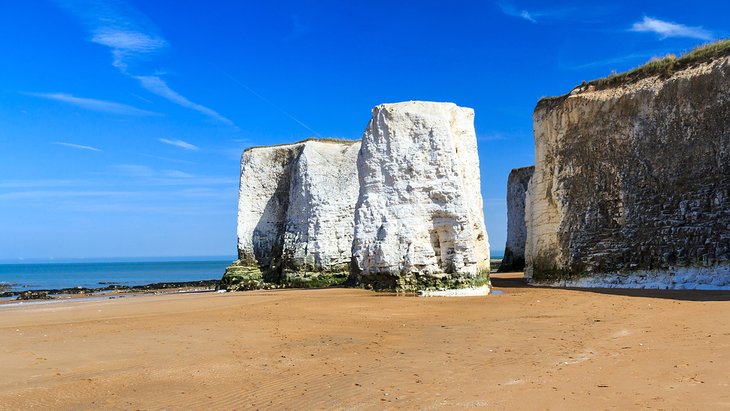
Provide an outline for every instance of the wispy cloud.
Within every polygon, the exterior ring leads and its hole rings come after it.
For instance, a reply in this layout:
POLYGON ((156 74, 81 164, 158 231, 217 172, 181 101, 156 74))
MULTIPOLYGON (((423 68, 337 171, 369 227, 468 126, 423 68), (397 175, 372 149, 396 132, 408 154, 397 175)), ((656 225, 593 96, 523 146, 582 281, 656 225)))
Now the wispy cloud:
POLYGON ((104 112, 123 115, 137 115, 141 116, 160 115, 157 113, 140 109, 125 104, 102 100, 88 98, 78 97, 71 94, 63 93, 36 93, 28 92, 23 94, 30 96, 59 101, 86 109, 94 111, 104 112))
POLYGON ((614 7, 609 5, 595 5, 576 7, 559 7, 537 10, 521 8, 512 3, 503 1, 499 1, 495 3, 502 13, 508 16, 522 19, 532 23, 539 23, 551 21, 567 21, 587 23, 595 23, 597 18, 613 12, 614 7))
POLYGON ((185 141, 177 139, 172 139, 160 138, 157 140, 163 143, 188 150, 197 150, 200 148, 198 147, 185 141))
POLYGON ((90 146, 71 143, 63 142, 55 142, 51 144, 53 144, 70 148, 81 150, 100 152, 102 151, 101 149, 94 147, 90 146))
POLYGON ((191 101, 177 92, 170 88, 164 80, 158 76, 134 76, 141 84, 147 90, 183 107, 189 108, 199 112, 222 123, 234 126, 233 122, 208 107, 195 103, 191 101))
POLYGON ((179 178, 190 179, 195 178, 195 175, 185 172, 178 170, 163 170, 162 172, 166 177, 175 178, 179 178))
POLYGON ((136 179, 135 184, 142 186, 201 186, 206 187, 219 185, 226 186, 235 187, 237 180, 235 177, 202 176, 175 169, 158 170, 145 165, 133 164, 120 164, 111 166, 115 173, 126 178, 132 178, 136 179))
POLYGON ((495 132, 494 133, 482 134, 478 134, 477 137, 477 141, 481 142, 494 141, 502 140, 506 140, 509 138, 502 133, 496 132, 495 132))
POLYGON ((163 49, 167 44, 165 40, 159 37, 150 35, 144 33, 111 27, 99 27, 94 32, 91 38, 92 42, 105 46, 111 49, 113 60, 112 65, 125 73, 128 68, 128 61, 141 55, 154 53, 163 49))
POLYGON ((528 10, 521 10, 512 4, 500 2, 496 3, 503 13, 509 16, 522 18, 528 21, 533 23, 537 23, 537 21, 528 10))
POLYGON ((644 16, 643 20, 633 24, 630 31, 637 32, 648 32, 657 34, 662 39, 671 37, 690 38, 702 40, 712 40, 714 36, 711 32, 700 26, 693 27, 682 24, 657 19, 652 17, 644 16))
POLYGON ((59 5, 82 22, 90 36, 88 40, 95 43, 109 48, 113 57, 113 66, 124 72, 137 60, 154 54, 166 48, 168 44, 151 21, 141 13, 123 1, 111 0, 56 0, 59 5))
POLYGON ((150 92, 166 99, 173 103, 199 112, 221 123, 234 126, 233 122, 208 107, 193 102, 178 92, 174 90, 158 75, 142 75, 134 68, 134 64, 150 57, 164 50, 169 45, 148 18, 123 1, 58 0, 60 5, 82 21, 90 35, 89 41, 107 47, 113 56, 112 65, 122 73, 139 81, 142 86, 150 92))

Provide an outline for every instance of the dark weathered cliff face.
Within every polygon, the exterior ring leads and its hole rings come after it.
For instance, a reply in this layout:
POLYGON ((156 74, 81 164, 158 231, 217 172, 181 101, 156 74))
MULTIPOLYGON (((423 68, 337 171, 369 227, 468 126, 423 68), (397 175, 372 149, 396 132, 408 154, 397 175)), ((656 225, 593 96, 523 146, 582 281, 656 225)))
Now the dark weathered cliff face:
POLYGON ((508 222, 507 226, 508 230, 504 256, 499 268, 499 272, 505 272, 520 271, 524 269, 525 263, 525 244, 527 237, 527 232, 525 222, 525 204, 527 191, 529 182, 534 172, 534 166, 512 169, 509 175, 507 187, 507 202, 508 222))
POLYGON ((725 57, 678 72, 667 78, 647 78, 629 85, 597 91, 587 90, 572 93, 567 97, 540 101, 534 113, 536 168, 529 189, 526 220, 528 230, 526 275, 540 281, 612 274, 623 276, 684 272, 705 276, 716 285, 730 262, 730 58, 725 57))

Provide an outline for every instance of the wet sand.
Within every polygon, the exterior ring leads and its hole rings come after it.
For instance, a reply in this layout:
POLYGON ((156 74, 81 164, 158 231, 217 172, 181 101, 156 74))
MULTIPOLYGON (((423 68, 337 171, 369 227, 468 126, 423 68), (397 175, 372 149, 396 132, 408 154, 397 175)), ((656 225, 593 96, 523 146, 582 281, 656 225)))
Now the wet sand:
POLYGON ((0 307, 0 409, 268 409, 454 409, 477 408, 506 409, 730 409, 730 292, 572 290, 524 287, 515 274, 495 275, 492 283, 504 294, 485 297, 445 298, 400 297, 353 289, 285 290, 232 293, 175 294, 111 299, 78 300, 52 304, 8 305, 0 307))

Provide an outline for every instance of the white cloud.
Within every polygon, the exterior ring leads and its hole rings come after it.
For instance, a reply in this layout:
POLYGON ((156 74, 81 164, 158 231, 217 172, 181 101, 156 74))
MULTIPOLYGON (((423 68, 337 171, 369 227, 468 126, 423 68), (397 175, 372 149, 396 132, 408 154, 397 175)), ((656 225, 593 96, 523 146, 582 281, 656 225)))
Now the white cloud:
POLYGON ((62 146, 76 149, 99 152, 103 150, 101 150, 95 147, 90 146, 71 143, 63 142, 55 142, 51 144, 53 144, 62 146))
POLYGON ((22 93, 30 96, 59 101, 70 104, 90 110, 125 115, 158 115, 160 114, 149 111, 136 108, 125 104, 88 98, 77 97, 71 94, 61 93, 29 93, 22 93))
POLYGON ((121 30, 107 27, 103 27, 95 31, 91 41, 115 49, 127 52, 148 53, 157 51, 165 47, 167 44, 165 40, 161 38, 138 32, 121 30))
POLYGON ((494 141, 502 140, 506 140, 509 138, 502 133, 497 132, 493 132, 493 133, 482 134, 478 134, 477 137, 477 141, 481 142, 494 141))
POLYGON ((200 148, 198 147, 185 141, 177 139, 170 139, 160 138, 157 140, 163 143, 181 148, 188 150, 197 150, 200 148))
POLYGON ((536 21, 527 10, 522 10, 519 14, 522 18, 529 21, 533 23, 537 23, 537 19, 536 21))
POLYGON ((157 76, 134 76, 141 84, 147 90, 183 107, 190 108, 210 117, 222 123, 234 126, 234 123, 230 120, 224 117, 215 111, 209 108, 191 101, 169 87, 166 82, 157 76))
POLYGON ((537 23, 537 21, 529 11, 525 10, 520 10, 513 5, 508 3, 498 2, 497 4, 503 13, 509 16, 522 18, 533 23, 537 23))
POLYGON ((109 27, 103 27, 95 30, 91 40, 93 42, 110 48, 114 58, 112 65, 117 68, 126 73, 128 65, 127 61, 140 55, 156 52, 164 48, 167 44, 165 40, 159 37, 135 31, 121 30, 109 27))
POLYGON ((191 101, 168 86, 165 81, 157 75, 139 75, 137 71, 130 68, 136 61, 155 54, 165 49, 168 45, 167 41, 158 33, 156 28, 147 17, 123 1, 113 1, 97 0, 93 1, 79 0, 56 0, 68 11, 81 20, 91 36, 90 41, 110 49, 113 58, 112 65, 125 75, 137 79, 145 89, 183 107, 190 108, 225 124, 235 126, 233 122, 211 109, 191 101))
POLYGON ((672 22, 665 21, 650 17, 645 16, 642 21, 634 23, 630 31, 639 32, 650 32, 658 34, 662 39, 670 37, 680 37, 697 39, 702 40, 709 40, 713 39, 712 33, 701 27, 692 27, 672 22))

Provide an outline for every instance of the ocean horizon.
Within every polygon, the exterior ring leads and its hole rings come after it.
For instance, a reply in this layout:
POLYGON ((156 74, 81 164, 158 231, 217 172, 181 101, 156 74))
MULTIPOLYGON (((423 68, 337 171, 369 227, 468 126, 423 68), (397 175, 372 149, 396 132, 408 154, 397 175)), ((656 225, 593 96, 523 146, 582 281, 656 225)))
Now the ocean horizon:
POLYGON ((207 280, 216 280, 221 278, 226 267, 236 258, 234 257, 213 256, 215 257, 147 257, 76 259, 38 259, 31 262, 25 261, 0 263, 0 289, 7 291, 16 291, 73 288, 73 287, 98 288, 113 284, 128 286, 136 286, 156 283, 207 280))

